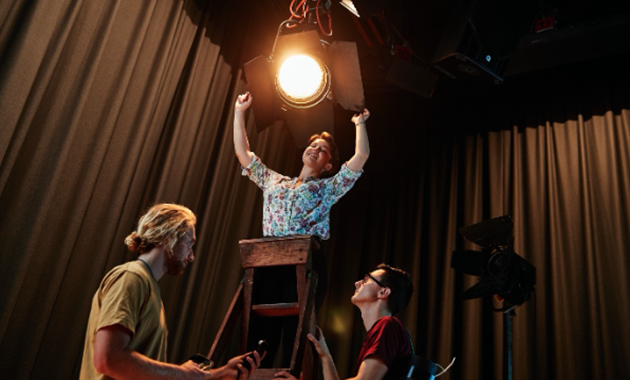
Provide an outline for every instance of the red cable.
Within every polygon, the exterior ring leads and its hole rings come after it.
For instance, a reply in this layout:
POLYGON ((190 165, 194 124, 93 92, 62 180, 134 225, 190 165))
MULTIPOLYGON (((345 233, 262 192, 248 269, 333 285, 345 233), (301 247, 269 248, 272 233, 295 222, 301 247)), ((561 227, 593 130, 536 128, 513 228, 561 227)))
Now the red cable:
POLYGON ((372 48, 372 44, 369 39, 360 21, 356 16, 352 15, 351 17, 355 23, 357 27, 357 28, 364 39, 368 47, 368 48, 372 48))
POLYGON ((404 38, 401 34, 391 22, 390 25, 392 28, 403 42, 407 47, 412 54, 414 56, 419 60, 426 65, 428 65, 428 63, 422 58, 417 54, 414 51, 409 44, 404 38))
POLYGON ((367 18, 367 22, 376 38, 378 43, 381 44, 384 42, 379 33, 371 18, 367 18))
POLYGON ((329 31, 328 33, 324 31, 321 25, 321 23, 319 15, 319 5, 321 0, 318 0, 316 6, 316 15, 317 21, 319 28, 322 33, 323 34, 327 36, 332 36, 333 32, 332 31, 331 14, 330 16, 331 10, 328 11, 329 31))

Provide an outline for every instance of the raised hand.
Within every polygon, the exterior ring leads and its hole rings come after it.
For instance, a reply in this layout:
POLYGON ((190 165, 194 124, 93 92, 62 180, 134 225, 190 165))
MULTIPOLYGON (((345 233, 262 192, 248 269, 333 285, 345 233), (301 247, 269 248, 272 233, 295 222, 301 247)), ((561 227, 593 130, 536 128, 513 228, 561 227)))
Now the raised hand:
POLYGON ((369 118, 370 114, 369 110, 366 107, 363 111, 363 112, 356 114, 351 118, 351 120, 356 126, 356 124, 365 123, 368 118, 369 118))
POLYGON ((318 326, 317 329, 319 337, 319 338, 316 337, 311 334, 307 335, 308 339, 312 342, 319 356, 322 357, 330 356, 330 352, 328 347, 324 336, 322 331, 318 326))
POLYGON ((243 112, 250 107, 253 101, 253 98, 249 92, 246 93, 238 96, 236 101, 235 104, 235 112, 243 112))

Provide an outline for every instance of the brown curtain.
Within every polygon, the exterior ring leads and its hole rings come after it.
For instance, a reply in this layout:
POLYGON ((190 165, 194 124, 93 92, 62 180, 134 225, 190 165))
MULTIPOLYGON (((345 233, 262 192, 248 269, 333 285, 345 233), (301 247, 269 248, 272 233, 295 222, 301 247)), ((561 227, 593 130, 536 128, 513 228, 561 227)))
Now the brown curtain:
MULTIPOLYGON (((25 1, 3 2, 0 8, 2 59, 0 63, 0 240, 2 244, 0 347, 3 357, 0 371, 8 378, 74 378, 78 373, 90 300, 106 270, 132 258, 122 243, 140 214, 152 203, 163 201, 183 203, 199 213, 199 230, 198 261, 186 277, 162 281, 171 335, 170 352, 175 362, 198 351, 206 353, 241 273, 237 241, 260 231, 261 198, 241 180, 231 145, 231 107, 235 94, 244 90, 239 64, 253 13, 259 7, 240 1, 153 1, 25 1)), ((260 137, 281 146, 291 140, 279 127, 260 137)), ((277 169, 290 171, 295 152, 277 149, 278 160, 289 164, 277 169)))
POLYGON ((503 317, 483 301, 460 301, 461 293, 477 280, 449 269, 451 252, 456 249, 477 249, 481 247, 463 241, 458 228, 508 213, 515 221, 515 250, 537 268, 536 296, 516 310, 513 329, 513 367, 515 379, 557 379, 619 378, 630 372, 625 353, 630 347, 629 305, 625 300, 630 294, 629 266, 630 144, 630 81, 626 71, 630 55, 626 53, 591 62, 581 63, 507 79, 504 87, 488 87, 450 82, 442 84, 428 112, 433 116, 431 144, 426 154, 426 168, 415 192, 423 197, 416 214, 420 216, 418 237, 424 241, 412 256, 421 256, 419 298, 408 314, 416 323, 415 335, 420 352, 445 365, 453 355, 459 357, 451 374, 452 378, 502 379, 503 317))
MULTIPOLYGON (((169 361, 180 362, 194 352, 207 352, 242 275, 237 240, 261 235, 261 194, 240 172, 232 149, 231 118, 235 95, 246 90, 241 74, 242 62, 269 51, 280 15, 261 2, 184 0, 108 1, 13 1, 0 3, 0 373, 10 379, 77 378, 91 299, 103 275, 112 267, 133 258, 122 243, 140 215, 152 202, 169 201, 187 205, 199 215, 197 261, 184 275, 161 280, 169 328, 169 361)), ((332 239, 324 244, 331 285, 319 319, 342 376, 350 375, 364 335, 359 313, 349 302, 354 281, 382 261, 405 268, 413 275, 416 292, 407 310, 401 314, 409 328, 418 353, 444 365, 457 355, 456 364, 443 379, 500 379, 502 368, 502 316, 481 300, 461 301, 461 293, 476 281, 449 268, 452 250, 476 247, 462 240, 458 228, 507 213, 515 220, 516 251, 537 267, 536 296, 517 310, 514 320, 514 379, 622 378, 630 372, 624 352, 630 352, 629 227, 630 102, 627 54, 594 63, 534 73, 510 80, 501 88, 442 82, 432 100, 419 99, 399 91, 366 88, 371 116, 369 130, 372 153, 363 175, 353 190, 332 210, 332 239)), ((301 166, 291 136, 280 124, 258 133, 250 116, 248 128, 252 149, 277 171, 295 175, 301 166)), ((338 111, 336 133, 343 160, 352 155, 354 133, 349 113, 338 111)))

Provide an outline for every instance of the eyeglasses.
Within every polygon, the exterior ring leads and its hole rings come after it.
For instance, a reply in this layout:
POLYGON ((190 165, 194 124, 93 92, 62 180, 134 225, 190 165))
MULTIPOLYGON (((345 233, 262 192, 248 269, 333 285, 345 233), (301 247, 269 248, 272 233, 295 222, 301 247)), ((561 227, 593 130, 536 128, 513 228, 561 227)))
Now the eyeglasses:
POLYGON ((361 281, 364 285, 370 279, 380 286, 384 288, 388 287, 386 286, 381 282, 371 275, 372 274, 367 273, 361 281))

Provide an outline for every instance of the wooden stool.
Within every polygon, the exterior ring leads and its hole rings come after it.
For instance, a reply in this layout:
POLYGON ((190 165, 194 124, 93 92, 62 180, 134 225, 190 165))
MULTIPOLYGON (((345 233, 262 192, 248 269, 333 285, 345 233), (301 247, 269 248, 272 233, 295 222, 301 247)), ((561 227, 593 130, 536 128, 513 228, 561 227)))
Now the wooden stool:
POLYGON ((317 273, 313 270, 312 259, 312 247, 319 248, 316 240, 309 235, 293 235, 295 236, 263 238, 243 240, 239 241, 242 264, 246 274, 239 286, 208 355, 215 363, 219 360, 238 317, 242 312, 241 352, 246 352, 251 317, 251 313, 264 317, 298 316, 298 325, 293 348, 290 368, 259 368, 250 379, 255 380, 264 380, 273 379, 275 373, 284 369, 299 379, 301 371, 304 380, 316 380, 318 368, 317 357, 307 338, 308 333, 316 334, 315 307, 315 290, 317 286, 317 273), (254 285, 263 286, 265 284, 254 284, 254 269, 274 266, 295 266, 297 283, 298 302, 288 303, 266 304, 252 305, 252 294, 254 285))

